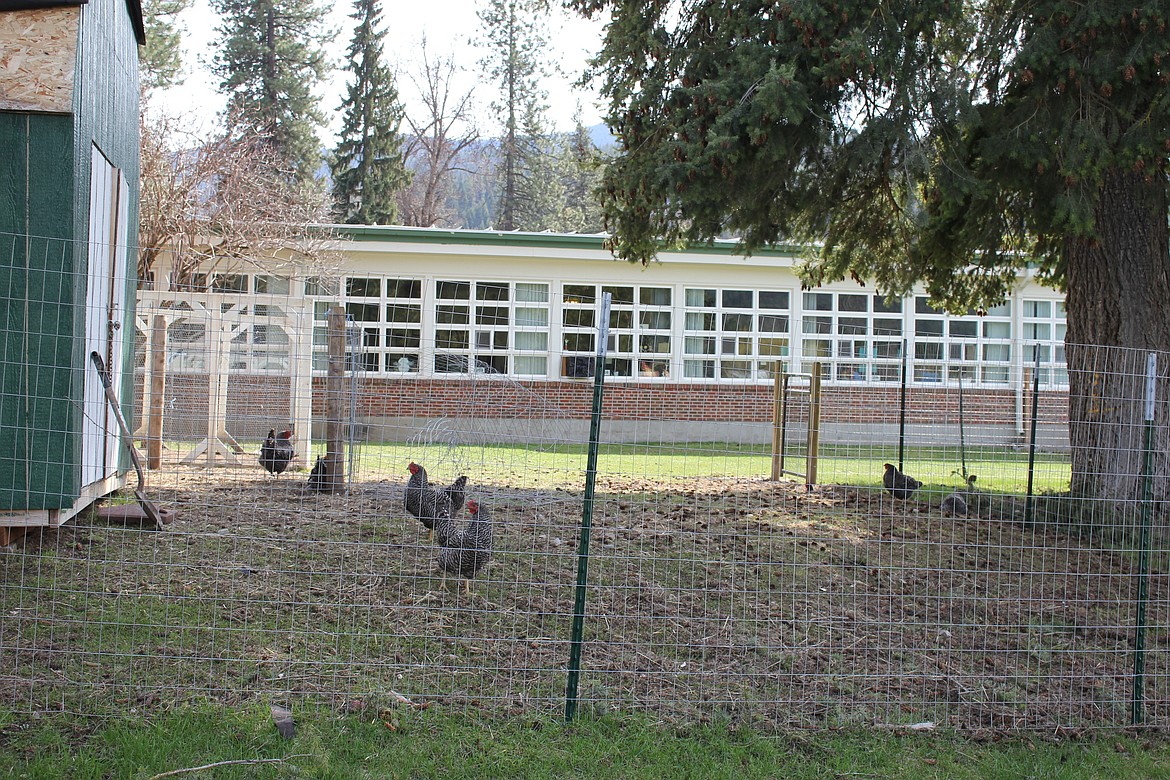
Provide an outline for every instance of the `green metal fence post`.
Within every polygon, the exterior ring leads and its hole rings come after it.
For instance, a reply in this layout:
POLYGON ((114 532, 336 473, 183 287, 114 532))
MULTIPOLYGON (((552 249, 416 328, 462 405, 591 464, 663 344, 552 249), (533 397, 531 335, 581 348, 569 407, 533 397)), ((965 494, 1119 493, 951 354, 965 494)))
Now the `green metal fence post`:
POLYGON ((606 292, 602 297, 594 379, 594 388, 583 507, 578 549, 578 567, 566 689, 565 719, 570 722, 575 718, 578 704, 578 693, 589 553, 600 429, 611 300, 611 293, 606 292))
POLYGON ((1035 347, 1035 366, 1033 371, 1031 423, 1030 438, 1027 472, 1027 485, 1024 510, 1024 523, 1026 527, 1031 524, 1033 516, 1034 473, 1038 417, 1038 398, 1040 369, 1040 347, 1038 343, 1035 347))

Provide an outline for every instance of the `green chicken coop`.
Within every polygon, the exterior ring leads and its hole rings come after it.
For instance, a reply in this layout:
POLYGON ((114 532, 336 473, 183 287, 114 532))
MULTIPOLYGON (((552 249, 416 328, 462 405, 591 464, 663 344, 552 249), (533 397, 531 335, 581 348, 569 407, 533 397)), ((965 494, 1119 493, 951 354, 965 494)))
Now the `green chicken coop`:
POLYGON ((131 403, 139 181, 139 46, 145 42, 140 0, 5 0, 0 3, 0 543, 7 544, 17 527, 58 525, 125 482, 127 465, 117 423, 88 355, 95 350, 104 357, 124 413, 131 403))

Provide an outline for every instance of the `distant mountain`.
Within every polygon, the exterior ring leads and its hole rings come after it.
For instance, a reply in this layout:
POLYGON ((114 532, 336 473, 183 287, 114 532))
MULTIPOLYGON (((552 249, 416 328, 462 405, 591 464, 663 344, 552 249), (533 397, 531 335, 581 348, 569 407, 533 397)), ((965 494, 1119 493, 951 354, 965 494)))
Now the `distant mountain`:
POLYGON ((590 139, 597 148, 602 151, 611 151, 616 145, 616 139, 604 123, 599 123, 588 128, 590 139))

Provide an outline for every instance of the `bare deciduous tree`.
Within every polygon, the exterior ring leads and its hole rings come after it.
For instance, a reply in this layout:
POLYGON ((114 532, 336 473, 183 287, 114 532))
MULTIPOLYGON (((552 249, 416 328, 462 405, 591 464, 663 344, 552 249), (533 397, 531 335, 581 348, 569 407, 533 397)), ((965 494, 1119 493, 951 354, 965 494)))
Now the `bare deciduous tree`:
POLYGON ((422 58, 421 73, 410 74, 409 79, 418 93, 424 108, 423 116, 418 119, 407 116, 410 131, 406 151, 407 166, 414 173, 411 185, 400 193, 399 213, 404 225, 428 227, 445 222, 450 215, 446 204, 452 173, 461 169, 461 158, 473 147, 479 136, 472 119, 472 96, 470 92, 460 95, 453 91, 452 80, 457 68, 451 56, 441 56, 433 60, 429 56, 424 37, 420 47, 422 58))
POLYGON ((151 109, 143 112, 141 123, 141 197, 138 270, 140 279, 160 289, 190 289, 197 274, 232 273, 249 270, 280 275, 295 268, 297 275, 329 274, 339 263, 329 246, 331 235, 319 227, 328 213, 326 196, 320 185, 296 183, 267 143, 231 130, 202 139, 180 119, 151 109), (165 267, 166 279, 154 276, 165 267))

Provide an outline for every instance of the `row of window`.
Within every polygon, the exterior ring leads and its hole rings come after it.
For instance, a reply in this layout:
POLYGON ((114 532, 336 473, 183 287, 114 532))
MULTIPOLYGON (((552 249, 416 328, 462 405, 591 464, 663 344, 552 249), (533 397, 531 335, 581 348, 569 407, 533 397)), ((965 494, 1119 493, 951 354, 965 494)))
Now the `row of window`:
MULTIPOLYGON (((1061 300, 1022 299, 1015 324, 1009 304, 984 313, 953 316, 933 308, 925 297, 888 301, 878 295, 856 292, 803 292, 706 287, 387 278, 352 276, 333 289, 311 281, 305 286, 314 306, 314 368, 325 368, 325 315, 330 308, 342 305, 351 324, 349 349, 352 365, 363 371, 395 375, 497 373, 520 377, 581 378, 593 376, 597 348, 599 301, 606 292, 611 296, 605 369, 607 376, 708 380, 770 380, 778 362, 786 372, 821 361, 827 379, 842 382, 898 382, 904 361, 915 384, 960 380, 991 385, 1008 383, 1015 365, 1031 366, 1039 352, 1042 383, 1067 384, 1064 362, 1065 312, 1061 300)), ((272 368, 288 358, 289 338, 280 325, 271 323, 244 329, 232 344, 232 368, 272 368)), ((258 275, 250 279, 233 277, 219 287, 226 291, 283 294, 289 291, 288 281, 258 275)), ((253 315, 282 315, 278 307, 254 306, 253 315)))

